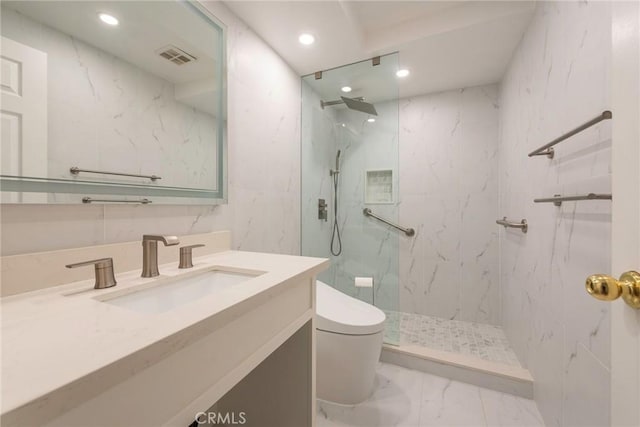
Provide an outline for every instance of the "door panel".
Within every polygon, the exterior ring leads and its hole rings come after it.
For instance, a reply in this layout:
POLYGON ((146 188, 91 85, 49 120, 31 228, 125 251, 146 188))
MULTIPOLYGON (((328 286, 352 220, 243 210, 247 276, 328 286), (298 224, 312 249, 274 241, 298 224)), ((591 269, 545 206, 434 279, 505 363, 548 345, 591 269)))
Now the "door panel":
MULTIPOLYGON (((2 141, 1 148, 0 174, 5 175, 36 177, 47 177, 47 57, 45 53, 2 36, 0 77, 2 141)), ((37 202, 34 198, 42 198, 44 195, 7 193, 2 193, 2 202, 7 203, 24 201, 37 202)))
MULTIPOLYGON (((616 277, 629 270, 640 271, 640 2, 613 2, 612 27, 612 104, 614 116, 613 120, 612 173, 612 275, 616 277)), ((611 303, 611 405, 611 426, 640 426, 640 310, 635 310, 618 299, 611 303)))

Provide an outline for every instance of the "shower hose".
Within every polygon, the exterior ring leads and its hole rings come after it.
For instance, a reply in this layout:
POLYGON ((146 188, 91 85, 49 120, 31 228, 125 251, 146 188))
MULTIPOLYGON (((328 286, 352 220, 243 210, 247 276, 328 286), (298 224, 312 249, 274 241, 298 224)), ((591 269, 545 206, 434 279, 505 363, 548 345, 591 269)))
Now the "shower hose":
POLYGON ((342 245, 339 227, 338 222, 338 179, 339 173, 333 174, 334 192, 334 201, 333 205, 334 209, 334 221, 332 234, 331 241, 331 245, 330 249, 333 256, 339 256, 342 251, 342 245), (338 249, 334 250, 334 242, 337 242, 337 248, 338 249))

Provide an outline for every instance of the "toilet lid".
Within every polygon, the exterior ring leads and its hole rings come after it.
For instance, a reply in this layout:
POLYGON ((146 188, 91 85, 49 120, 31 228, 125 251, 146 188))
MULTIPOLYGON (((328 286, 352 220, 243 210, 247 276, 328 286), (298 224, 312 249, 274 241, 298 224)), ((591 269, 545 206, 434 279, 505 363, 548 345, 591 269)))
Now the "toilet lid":
POLYGON ((337 333, 355 335, 366 335, 381 332, 384 328, 384 323, 386 316, 383 311, 376 307, 345 294, 320 281, 316 281, 316 329, 337 333))

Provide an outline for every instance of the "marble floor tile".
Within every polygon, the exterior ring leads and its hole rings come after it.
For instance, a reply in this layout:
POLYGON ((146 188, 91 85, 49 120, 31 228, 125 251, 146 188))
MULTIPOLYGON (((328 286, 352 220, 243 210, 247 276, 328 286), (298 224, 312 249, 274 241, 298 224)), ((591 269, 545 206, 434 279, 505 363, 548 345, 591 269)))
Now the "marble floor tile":
POLYGON ((424 376, 421 372, 409 370, 395 365, 380 363, 377 372, 375 389, 371 397, 361 404, 349 406, 322 401, 318 401, 317 426, 404 426, 408 427, 419 425, 419 420, 424 376))
POLYGON ((540 427, 545 425, 534 401, 516 396, 486 389, 481 389, 480 393, 487 423, 490 426, 511 427, 515 426, 522 427, 540 427))
POLYGON ((425 375, 419 423, 420 426, 486 426, 486 424, 479 387, 431 375, 425 375))
POLYGON ((406 344, 417 345, 433 349, 469 355, 494 362, 515 366, 521 366, 502 328, 498 326, 465 321, 452 320, 412 313, 396 312, 387 312, 387 321, 385 325, 385 341, 394 344, 406 344))
POLYGON ((502 427, 523 426, 544 426, 542 419, 533 401, 467 384, 385 363, 379 363, 375 389, 370 398, 358 405, 340 405, 322 401, 317 402, 317 427, 388 427, 392 426, 409 427, 436 426, 440 427, 459 426, 498 426, 502 427))

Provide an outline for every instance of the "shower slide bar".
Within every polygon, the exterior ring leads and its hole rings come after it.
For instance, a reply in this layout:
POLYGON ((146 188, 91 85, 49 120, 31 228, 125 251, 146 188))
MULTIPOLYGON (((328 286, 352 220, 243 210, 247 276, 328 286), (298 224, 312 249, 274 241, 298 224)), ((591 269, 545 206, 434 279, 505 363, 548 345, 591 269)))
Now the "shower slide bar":
POLYGON ((72 166, 69 170, 72 174, 77 175, 82 172, 87 173, 101 174, 123 176, 143 178, 147 178, 154 181, 161 179, 161 176, 151 175, 146 175, 123 173, 119 172, 99 171, 95 170, 81 169, 76 166, 72 166))
POLYGON ((612 119, 612 112, 608 110, 604 110, 601 114, 585 123, 542 146, 528 154, 529 157, 538 156, 546 156, 552 160, 554 157, 554 150, 552 147, 559 143, 584 130, 604 120, 612 119))
POLYGON ((589 193, 589 194, 570 196, 553 195, 555 197, 547 198, 542 198, 534 199, 534 203, 552 203, 556 206, 561 206, 562 202, 567 201, 593 200, 612 200, 612 194, 603 194, 589 193))
POLYGON ((527 233, 528 229, 528 224, 526 220, 527 219, 522 219, 521 222, 512 222, 507 220, 507 216, 502 219, 495 220, 497 224, 502 225, 506 228, 520 228, 523 233, 527 233))
POLYGON ((86 204, 97 202, 95 203, 122 203, 145 204, 149 204, 153 202, 146 198, 138 200, 116 199, 94 199, 90 197, 83 197, 82 202, 86 204))
POLYGON ((369 208, 365 208, 363 211, 364 216, 372 217, 388 225, 401 231, 410 237, 415 235, 415 230, 412 228, 405 228, 390 221, 386 219, 380 217, 374 214, 369 208))

